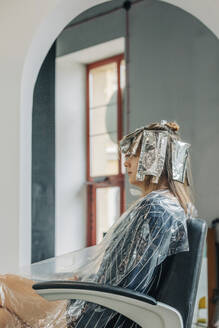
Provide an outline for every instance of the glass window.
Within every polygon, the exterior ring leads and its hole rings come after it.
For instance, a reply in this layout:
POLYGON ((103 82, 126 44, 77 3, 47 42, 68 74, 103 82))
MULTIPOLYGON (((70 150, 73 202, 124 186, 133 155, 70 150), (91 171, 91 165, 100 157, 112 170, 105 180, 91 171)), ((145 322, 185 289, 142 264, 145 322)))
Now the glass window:
POLYGON ((118 141, 122 136, 122 111, 124 103, 123 93, 125 86, 125 64, 124 57, 122 54, 87 65, 88 100, 87 105, 88 129, 87 135, 88 141, 88 160, 87 164, 88 194, 88 218, 87 245, 90 246, 100 242, 104 235, 115 221, 125 209, 124 198, 124 176, 121 170, 121 159, 118 151, 118 141))
POLYGON ((109 133, 117 132, 117 105, 111 105, 100 107, 90 110, 90 136, 92 136, 109 133))
POLYGON ((114 92, 117 91, 117 63, 111 63, 95 68, 91 69, 89 74, 90 90, 90 108, 94 108, 106 105, 108 104, 114 92))
POLYGON ((118 150, 117 142, 113 142, 117 139, 117 133, 109 133, 95 136, 90 137, 91 156, 90 161, 90 174, 92 177, 103 176, 115 175, 119 173, 118 150))
POLYGON ((126 82, 126 78, 125 69, 126 69, 125 66, 125 60, 123 59, 120 64, 120 86, 123 90, 125 87, 126 82))
POLYGON ((120 215, 120 188, 118 187, 109 187, 107 188, 97 188, 96 193, 96 242, 99 243, 102 239, 104 235, 109 229, 120 215))
POLYGON ((117 63, 114 62, 91 69, 89 73, 89 83, 90 81, 89 90, 89 97, 90 137, 90 177, 117 175, 119 173, 118 140, 118 80, 117 63))

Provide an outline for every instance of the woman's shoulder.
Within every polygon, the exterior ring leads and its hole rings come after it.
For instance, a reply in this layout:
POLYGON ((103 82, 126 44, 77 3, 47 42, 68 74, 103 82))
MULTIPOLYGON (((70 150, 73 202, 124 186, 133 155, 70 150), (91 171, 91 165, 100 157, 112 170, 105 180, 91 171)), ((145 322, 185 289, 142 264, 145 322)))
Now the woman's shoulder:
POLYGON ((130 234, 134 231, 138 230, 143 240, 150 238, 154 245, 161 245, 165 244, 168 249, 166 249, 168 255, 176 254, 176 253, 189 250, 188 242, 187 225, 186 223, 187 217, 178 200, 167 191, 154 191, 140 199, 131 217, 130 234))

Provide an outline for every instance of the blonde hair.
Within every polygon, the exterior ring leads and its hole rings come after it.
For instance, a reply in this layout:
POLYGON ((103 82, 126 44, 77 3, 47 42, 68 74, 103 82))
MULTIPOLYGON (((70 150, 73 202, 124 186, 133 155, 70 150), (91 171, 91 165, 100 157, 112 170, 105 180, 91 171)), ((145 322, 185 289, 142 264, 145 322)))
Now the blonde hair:
MULTIPOLYGON (((159 190, 162 183, 166 183, 167 187, 170 191, 178 200, 183 209, 187 214, 188 208, 190 203, 194 204, 194 199, 192 190, 192 186, 188 184, 187 177, 184 183, 179 182, 172 179, 172 174, 170 177, 168 173, 172 171, 167 169, 171 164, 171 159, 167 156, 165 160, 164 168, 161 176, 159 180, 158 184, 152 183, 152 176, 145 176, 145 191, 150 186, 152 190, 159 190)), ((165 125, 171 134, 176 138, 180 139, 178 133, 180 126, 175 122, 166 122, 165 125)), ((164 126, 157 122, 148 125, 146 129, 155 130, 167 130, 164 126)), ((140 142, 137 153, 140 154, 141 144, 140 142)), ((167 147, 171 147, 170 146, 171 141, 169 139, 167 147)))

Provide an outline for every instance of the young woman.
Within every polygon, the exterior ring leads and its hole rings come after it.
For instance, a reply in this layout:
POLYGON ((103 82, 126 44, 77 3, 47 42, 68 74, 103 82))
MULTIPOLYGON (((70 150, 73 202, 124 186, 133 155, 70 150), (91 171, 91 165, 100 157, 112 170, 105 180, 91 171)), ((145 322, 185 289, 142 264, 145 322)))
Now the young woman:
MULTIPOLYGON (((139 129, 123 138, 120 143, 120 150, 125 156, 124 164, 128 175, 130 184, 134 185, 142 190, 142 197, 138 200, 116 221, 100 244, 71 254, 72 266, 68 266, 71 270, 73 278, 83 281, 89 281, 132 289, 144 293, 149 293, 153 289, 157 280, 159 267, 167 256, 189 250, 186 226, 186 219, 191 215, 192 203, 190 189, 191 180, 188 151, 190 145, 181 141, 178 134, 179 126, 172 122, 161 121, 139 129)), ((43 299, 32 290, 33 281, 14 275, 5 275, 0 277, 0 327, 29 327, 33 328, 45 327, 110 328, 134 328, 139 327, 130 320, 115 312, 98 305, 76 300, 68 302, 61 301, 57 302, 49 302, 43 299)), ((37 270, 43 272, 46 267, 45 261, 37 270)))

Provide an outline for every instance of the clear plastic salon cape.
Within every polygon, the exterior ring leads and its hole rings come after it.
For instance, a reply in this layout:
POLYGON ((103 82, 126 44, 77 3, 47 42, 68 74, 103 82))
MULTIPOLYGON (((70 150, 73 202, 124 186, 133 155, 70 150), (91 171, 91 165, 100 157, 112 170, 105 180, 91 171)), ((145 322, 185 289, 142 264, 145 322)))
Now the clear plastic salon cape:
POLYGON ((176 198, 170 194, 168 190, 154 191, 136 201, 115 223, 108 232, 100 244, 86 248, 61 256, 33 264, 21 272, 21 276, 6 275, 1 277, 0 298, 2 308, 10 312, 10 319, 15 321, 7 327, 53 327, 102 328, 139 327, 123 316, 111 310, 98 305, 79 300, 48 302, 36 294, 31 288, 33 281, 58 280, 69 279, 104 284, 132 289, 142 293, 147 293, 156 273, 156 268, 167 256, 189 250, 186 223, 187 216, 176 198), (18 282, 13 282, 16 277, 18 282))

